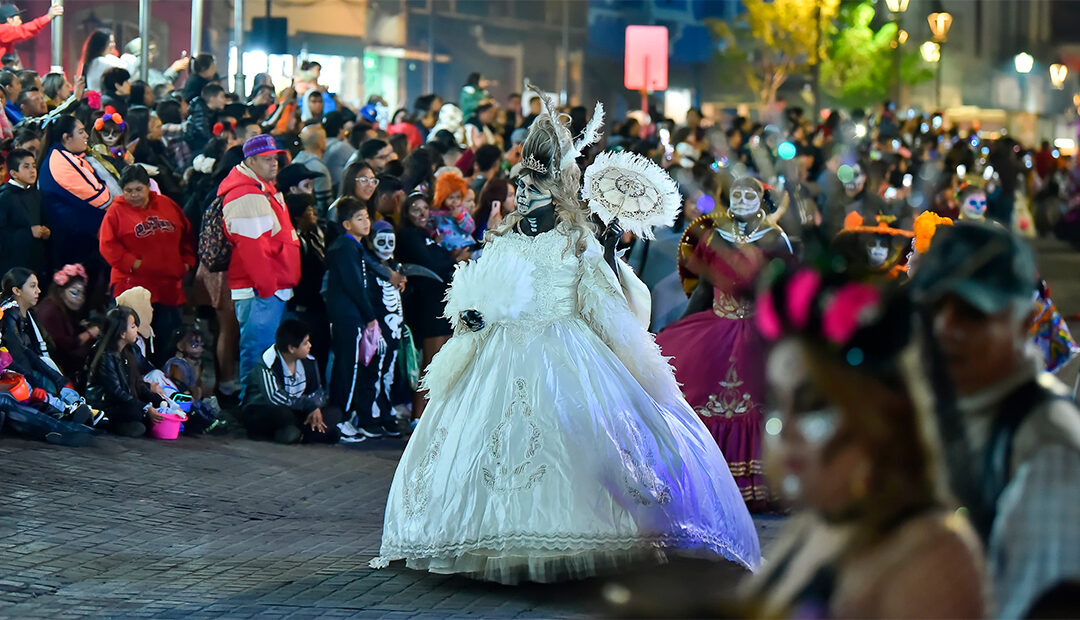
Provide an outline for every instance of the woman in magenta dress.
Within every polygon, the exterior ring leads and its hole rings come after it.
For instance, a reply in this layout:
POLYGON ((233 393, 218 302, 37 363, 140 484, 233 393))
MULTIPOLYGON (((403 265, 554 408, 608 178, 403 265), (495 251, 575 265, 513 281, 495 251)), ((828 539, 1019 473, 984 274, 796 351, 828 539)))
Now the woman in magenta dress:
POLYGON ((753 323, 754 284, 760 271, 771 258, 792 256, 789 239, 762 207, 764 188, 758 180, 746 176, 732 183, 729 209, 698 218, 685 233, 680 248, 680 271, 692 300, 685 316, 656 336, 664 355, 670 356, 685 397, 704 422, 723 453, 743 497, 751 510, 766 510, 771 498, 765 481, 761 451, 765 396, 765 344, 753 323))

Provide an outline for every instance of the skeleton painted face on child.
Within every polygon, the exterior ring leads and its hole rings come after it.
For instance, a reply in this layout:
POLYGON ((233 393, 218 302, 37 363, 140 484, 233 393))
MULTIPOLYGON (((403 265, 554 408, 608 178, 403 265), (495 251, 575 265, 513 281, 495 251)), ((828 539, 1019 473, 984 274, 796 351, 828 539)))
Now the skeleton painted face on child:
POLYGON ((396 246, 396 237, 393 228, 382 228, 377 226, 372 237, 372 244, 374 252, 379 259, 383 261, 389 260, 393 256, 396 246))

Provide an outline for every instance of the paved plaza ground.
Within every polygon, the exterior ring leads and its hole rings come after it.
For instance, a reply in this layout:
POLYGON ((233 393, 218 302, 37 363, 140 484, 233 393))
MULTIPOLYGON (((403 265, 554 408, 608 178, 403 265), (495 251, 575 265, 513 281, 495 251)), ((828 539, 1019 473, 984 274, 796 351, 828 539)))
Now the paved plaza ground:
MULTIPOLYGON (((0 440, 0 617, 25 618, 113 617, 167 618, 462 617, 571 617, 628 614, 628 608, 610 602, 624 600, 628 591, 655 602, 680 591, 703 602, 723 595, 740 575, 735 566, 680 562, 656 569, 641 569, 613 579, 566 584, 508 587, 411 571, 398 564, 377 572, 366 565, 378 552, 385 498, 404 440, 382 441, 350 446, 283 446, 232 437, 183 438, 174 442, 103 437, 91 448, 67 449, 6 437, 0 440)), ((764 539, 772 536, 781 521, 775 517, 758 520, 764 539)))
MULTIPOLYGON (((404 441, 379 441, 353 446, 281 446, 238 438, 184 438, 175 442, 104 437, 92 448, 69 450, 3 436, 0 445, 0 618, 134 617, 163 618, 464 617, 546 617, 691 615, 697 609, 679 604, 688 600, 704 606, 727 593, 741 572, 733 566, 681 561, 657 569, 643 568, 618 577, 558 585, 506 587, 406 570, 398 564, 376 572, 366 562, 377 553, 386 494, 404 441)), ((1080 254, 1055 241, 1037 242, 1041 269, 1064 315, 1080 312, 1080 254)), ((775 517, 755 518, 763 544, 773 539, 783 519, 775 517)), ((1077 363, 1061 377, 1071 383, 1077 363)))

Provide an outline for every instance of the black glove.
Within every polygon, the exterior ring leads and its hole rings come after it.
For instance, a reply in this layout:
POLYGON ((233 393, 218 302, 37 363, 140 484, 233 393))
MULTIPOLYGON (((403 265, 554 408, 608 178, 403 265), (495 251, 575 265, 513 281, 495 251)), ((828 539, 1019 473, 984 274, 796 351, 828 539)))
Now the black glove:
POLYGON ((603 232, 601 238, 602 245, 604 246, 604 259, 617 274, 616 263, 616 249, 625 231, 619 225, 618 219, 614 218, 603 232))
POLYGON ((486 326, 482 315, 479 311, 472 309, 459 312, 459 320, 471 331, 476 332, 481 330, 486 326))

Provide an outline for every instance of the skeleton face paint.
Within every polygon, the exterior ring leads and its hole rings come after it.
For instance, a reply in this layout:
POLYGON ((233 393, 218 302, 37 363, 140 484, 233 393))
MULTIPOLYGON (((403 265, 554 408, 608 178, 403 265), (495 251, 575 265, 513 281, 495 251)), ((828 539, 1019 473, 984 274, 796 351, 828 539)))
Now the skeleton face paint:
POLYGON ((123 133, 120 129, 111 127, 104 127, 100 133, 102 140, 108 148, 113 148, 117 146, 123 133))
POLYGON ((961 218, 968 219, 980 220, 984 219, 987 208, 987 199, 985 194, 981 192, 974 192, 965 197, 961 205, 961 218))
POLYGON ((756 189, 740 187, 736 187, 730 191, 730 209, 733 215, 738 219, 748 219, 757 213, 761 208, 761 202, 762 196, 756 189))
POLYGON ((375 234, 372 241, 375 253, 380 260, 387 260, 392 257, 396 246, 396 237, 393 231, 381 231, 375 234))
POLYGON ((887 241, 880 237, 875 237, 869 241, 867 249, 869 262, 872 267, 879 267, 883 265, 888 257, 889 251, 889 245, 887 241))
POLYGON ((852 167, 852 173, 853 175, 849 181, 843 183, 845 193, 849 198, 853 198, 859 194, 863 189, 865 185, 866 177, 860 166, 856 164, 856 165, 852 167))
POLYGON ((515 193, 516 211, 523 215, 528 215, 536 211, 552 204, 552 196, 551 192, 538 186, 532 179, 530 175, 521 175, 515 181, 516 192, 515 193))

